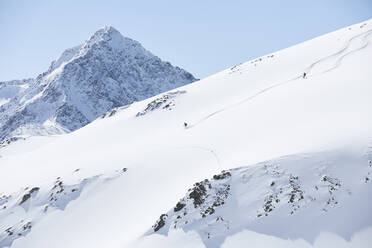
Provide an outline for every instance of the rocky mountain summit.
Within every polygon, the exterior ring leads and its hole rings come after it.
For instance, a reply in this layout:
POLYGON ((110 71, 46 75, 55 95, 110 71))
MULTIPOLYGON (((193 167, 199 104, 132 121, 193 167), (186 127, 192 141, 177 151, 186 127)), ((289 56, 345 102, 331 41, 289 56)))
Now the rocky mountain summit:
POLYGON ((103 27, 81 45, 65 50, 59 58, 52 62, 48 70, 34 79, 16 80, 0 83, 0 142, 7 144, 10 139, 14 140, 30 136, 55 134, 73 131, 84 126, 111 109, 129 104, 195 81, 193 75, 180 68, 172 66, 169 62, 165 62, 142 47, 139 42, 122 36, 117 30, 111 27, 103 27))

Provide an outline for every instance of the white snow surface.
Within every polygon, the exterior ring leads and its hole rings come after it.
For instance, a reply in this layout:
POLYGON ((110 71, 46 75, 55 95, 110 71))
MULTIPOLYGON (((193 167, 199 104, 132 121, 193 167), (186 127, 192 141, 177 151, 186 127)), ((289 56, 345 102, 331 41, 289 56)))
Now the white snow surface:
MULTIPOLYGON (((126 106, 112 109, 97 120, 74 132, 50 138, 47 143, 40 139, 27 139, 0 150, 0 247, 124 247, 268 247, 370 247, 372 232, 371 198, 372 188, 372 80, 371 76, 372 46, 372 20, 368 20, 260 58, 238 65, 199 81, 126 106), (64 188, 55 201, 52 194, 61 180, 64 188), (23 197, 28 193, 30 197, 21 204, 23 197)), ((71 55, 66 54, 57 64, 63 64, 71 55)))

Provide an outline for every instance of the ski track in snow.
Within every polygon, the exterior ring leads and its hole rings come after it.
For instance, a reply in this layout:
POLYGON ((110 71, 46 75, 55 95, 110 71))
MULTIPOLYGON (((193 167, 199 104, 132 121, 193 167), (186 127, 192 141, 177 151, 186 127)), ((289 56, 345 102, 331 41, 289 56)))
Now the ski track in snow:
POLYGON ((297 76, 297 77, 290 79, 286 81, 269 86, 269 87, 262 90, 253 95, 249 96, 249 97, 242 100, 227 107, 216 111, 212 113, 201 119, 195 123, 187 126, 186 129, 192 128, 196 126, 210 118, 220 113, 235 107, 240 105, 251 100, 252 100, 262 94, 272 89, 283 85, 291 82, 300 78, 301 78, 301 76, 297 76))
POLYGON ((176 147, 171 149, 194 149, 201 150, 208 153, 212 154, 216 161, 217 166, 220 172, 221 171, 223 170, 223 165, 222 167, 221 161, 218 155, 215 150, 206 147, 198 146, 187 146, 183 147, 176 147))
POLYGON ((212 149, 207 148, 199 146, 190 146, 190 148, 198 149, 201 150, 206 151, 212 154, 215 158, 220 171, 224 170, 223 169, 222 165, 221 164, 220 160, 216 152, 212 149))
MULTIPOLYGON (((337 52, 320 59, 313 63, 307 68, 303 71, 306 73, 306 78, 315 76, 316 75, 323 74, 335 69, 340 66, 343 59, 347 56, 353 53, 361 50, 365 48, 369 45, 368 36, 372 34, 372 29, 354 36, 349 39, 344 46, 337 52), (314 67, 332 58, 339 56, 341 55, 336 61, 332 67, 321 72, 322 73, 312 75, 310 74, 314 67), (363 35, 362 41, 362 45, 359 47, 346 53, 344 53, 350 46, 352 42, 363 35)), ((266 92, 278 87, 283 86, 287 84, 303 77, 304 76, 300 75, 280 83, 274 84, 238 102, 209 114, 193 124, 189 125, 184 128, 188 129, 192 128, 198 125, 212 117, 220 113, 228 110, 238 106, 251 100, 265 93, 266 92)))
POLYGON ((347 41, 343 48, 337 52, 325 57, 318 60, 309 66, 305 71, 307 75, 313 76, 315 76, 310 74, 311 72, 315 66, 329 59, 337 57, 339 55, 343 55, 338 58, 334 64, 334 66, 318 74, 322 74, 330 71, 334 69, 335 69, 341 65, 341 62, 346 56, 358 51, 368 46, 369 42, 368 42, 367 38, 371 33, 372 35, 372 29, 352 37, 347 41), (343 53, 348 50, 352 42, 363 35, 362 42, 364 42, 360 47, 344 54, 343 53))

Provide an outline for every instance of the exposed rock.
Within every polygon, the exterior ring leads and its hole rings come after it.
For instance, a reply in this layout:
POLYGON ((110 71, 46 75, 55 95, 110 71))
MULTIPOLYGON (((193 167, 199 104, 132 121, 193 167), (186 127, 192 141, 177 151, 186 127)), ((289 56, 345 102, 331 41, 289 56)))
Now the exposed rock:
POLYGON ((153 228, 155 232, 156 232, 162 228, 165 224, 165 221, 168 215, 166 214, 162 214, 159 219, 154 225, 153 228))

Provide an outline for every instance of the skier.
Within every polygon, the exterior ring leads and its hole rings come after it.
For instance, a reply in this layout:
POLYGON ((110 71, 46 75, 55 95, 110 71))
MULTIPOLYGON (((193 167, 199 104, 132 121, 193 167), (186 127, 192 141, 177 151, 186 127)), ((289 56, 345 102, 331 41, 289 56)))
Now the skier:
POLYGON ((305 80, 306 76, 306 72, 303 73, 303 77, 305 80))
POLYGON ((187 128, 188 125, 185 121, 184 123, 184 127, 187 128))

